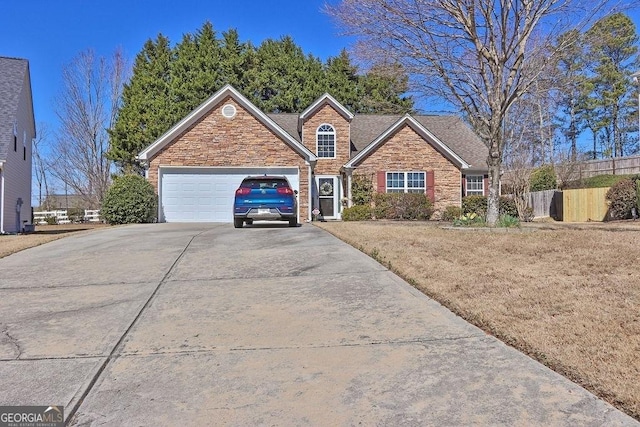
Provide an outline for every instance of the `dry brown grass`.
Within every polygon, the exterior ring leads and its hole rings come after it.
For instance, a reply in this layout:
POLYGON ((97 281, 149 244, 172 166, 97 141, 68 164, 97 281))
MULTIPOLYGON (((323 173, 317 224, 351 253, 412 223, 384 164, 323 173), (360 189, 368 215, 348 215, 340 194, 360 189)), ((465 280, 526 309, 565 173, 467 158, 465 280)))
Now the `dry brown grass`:
POLYGON ((36 230, 34 233, 15 235, 0 235, 0 259, 17 252, 62 238, 67 237, 73 233, 105 227, 105 224, 89 224, 84 223, 80 224, 52 225, 36 226, 36 230))
POLYGON ((640 227, 628 223, 620 225, 592 224, 569 228, 557 228, 547 225, 537 228, 505 233, 441 228, 432 224, 385 222, 334 222, 324 223, 320 226, 386 265, 426 294, 466 319, 585 387, 635 418, 640 420, 640 272, 638 263, 640 227))

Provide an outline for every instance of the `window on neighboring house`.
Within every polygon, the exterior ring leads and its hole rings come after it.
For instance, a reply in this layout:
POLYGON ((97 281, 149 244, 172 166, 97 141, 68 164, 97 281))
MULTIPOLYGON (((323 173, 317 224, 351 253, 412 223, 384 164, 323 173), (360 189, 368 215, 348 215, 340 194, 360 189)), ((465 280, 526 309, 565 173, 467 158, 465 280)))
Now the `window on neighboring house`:
POLYGON ((26 160, 26 142, 27 136, 26 131, 24 131, 23 136, 23 160, 27 161, 26 160))
POLYGON ((425 180, 425 172, 386 172, 386 192, 391 193, 425 193, 426 189, 425 180))
POLYGON ((327 124, 322 124, 317 130, 316 136, 317 138, 317 156, 320 158, 335 158, 335 131, 332 126, 327 124))
POLYGON ((484 177, 481 175, 467 175, 466 178, 466 196, 477 195, 484 195, 484 177))
POLYGON ((17 152, 17 122, 14 122, 13 126, 14 144, 14 152, 17 152))

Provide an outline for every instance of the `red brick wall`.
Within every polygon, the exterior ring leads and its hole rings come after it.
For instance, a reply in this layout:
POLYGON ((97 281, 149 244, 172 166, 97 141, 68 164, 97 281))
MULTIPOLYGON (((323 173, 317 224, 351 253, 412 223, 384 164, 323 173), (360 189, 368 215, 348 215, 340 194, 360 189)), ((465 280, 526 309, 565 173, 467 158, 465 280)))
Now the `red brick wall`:
POLYGON ((449 205, 461 206, 461 173, 458 168, 413 130, 408 126, 404 126, 380 147, 357 166, 353 174, 365 174, 371 177, 376 192, 378 186, 376 172, 381 171, 433 171, 435 182, 435 208, 437 212, 441 212, 449 205))
POLYGON ((207 114, 154 156, 149 165, 149 180, 158 191, 158 166, 211 166, 234 167, 245 166, 249 167, 280 166, 298 167, 300 171, 300 190, 299 194, 300 220, 308 219, 308 167, 302 157, 291 147, 242 107, 229 97, 218 104, 207 114), (233 104, 238 112, 231 120, 221 116, 221 107, 227 103, 233 104))

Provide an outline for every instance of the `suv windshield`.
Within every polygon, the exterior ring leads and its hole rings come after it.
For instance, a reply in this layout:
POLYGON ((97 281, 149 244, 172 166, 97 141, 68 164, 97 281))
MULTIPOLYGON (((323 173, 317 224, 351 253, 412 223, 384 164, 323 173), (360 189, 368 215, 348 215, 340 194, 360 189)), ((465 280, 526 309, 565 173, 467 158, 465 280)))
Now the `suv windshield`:
POLYGON ((253 178, 251 179, 246 179, 241 183, 240 187, 244 188, 257 189, 268 189, 287 188, 290 186, 286 180, 276 178, 264 179, 259 179, 253 178))

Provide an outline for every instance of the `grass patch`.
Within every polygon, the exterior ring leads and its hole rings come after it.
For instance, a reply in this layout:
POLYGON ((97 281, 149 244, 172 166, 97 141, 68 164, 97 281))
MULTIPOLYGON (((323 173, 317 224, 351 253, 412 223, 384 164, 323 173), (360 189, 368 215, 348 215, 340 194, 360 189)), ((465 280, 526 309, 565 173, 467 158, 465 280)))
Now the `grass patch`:
POLYGON ((640 271, 637 266, 637 239, 640 223, 613 224, 574 228, 539 227, 535 233, 466 233, 455 230, 445 230, 430 224, 391 222, 327 222, 318 225, 387 266, 418 289, 462 317, 583 386, 635 418, 640 420, 640 304, 640 271))

